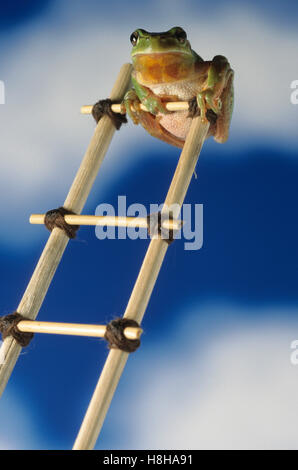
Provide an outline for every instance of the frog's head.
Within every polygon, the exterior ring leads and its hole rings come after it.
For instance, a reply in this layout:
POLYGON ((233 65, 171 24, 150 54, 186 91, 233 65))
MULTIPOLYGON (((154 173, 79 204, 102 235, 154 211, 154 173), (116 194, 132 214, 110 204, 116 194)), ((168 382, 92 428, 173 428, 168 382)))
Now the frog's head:
POLYGON ((131 54, 133 60, 138 55, 142 54, 169 53, 176 53, 184 55, 192 56, 192 50, 186 34, 184 30, 180 27, 174 27, 166 32, 159 32, 155 33, 146 31, 143 29, 138 29, 133 32, 130 37, 130 40, 133 46, 131 54))
POLYGON ((132 33, 130 38, 133 46, 131 54, 134 68, 135 77, 139 83, 148 86, 163 83, 168 83, 179 80, 183 80, 190 77, 194 68, 198 56, 193 52, 184 30, 180 27, 172 27, 168 32, 154 33, 148 32, 142 29, 138 29, 132 33))

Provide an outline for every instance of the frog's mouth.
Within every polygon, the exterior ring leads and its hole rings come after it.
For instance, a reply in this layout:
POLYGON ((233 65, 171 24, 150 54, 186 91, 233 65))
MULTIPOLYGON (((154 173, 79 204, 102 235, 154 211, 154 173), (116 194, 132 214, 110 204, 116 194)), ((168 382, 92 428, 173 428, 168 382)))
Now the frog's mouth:
POLYGON ((138 52, 134 53, 133 58, 133 60, 138 60, 138 58, 147 58, 154 59, 158 60, 158 58, 163 57, 168 57, 169 59, 178 60, 193 60, 193 56, 187 52, 184 52, 180 50, 175 51, 171 50, 172 51, 168 51, 164 50, 166 51, 153 51, 146 53, 148 52, 138 52))
POLYGON ((194 65, 193 57, 182 52, 174 52, 155 52, 147 54, 145 53, 136 54, 133 58, 134 67, 139 81, 143 83, 162 83, 180 80, 187 78, 193 69, 194 65))

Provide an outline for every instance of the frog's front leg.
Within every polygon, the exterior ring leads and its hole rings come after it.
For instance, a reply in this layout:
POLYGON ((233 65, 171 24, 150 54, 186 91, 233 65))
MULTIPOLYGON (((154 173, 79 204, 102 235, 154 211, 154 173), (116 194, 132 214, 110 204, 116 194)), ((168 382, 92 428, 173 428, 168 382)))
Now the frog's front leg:
POLYGON ((139 99, 151 114, 156 115, 160 113, 168 114, 169 112, 159 96, 155 94, 148 88, 142 85, 132 76, 132 80, 133 86, 137 95, 139 99))
POLYGON ((140 113, 142 112, 140 108, 140 101, 134 89, 129 89, 126 93, 122 102, 121 105, 123 108, 123 112, 126 112, 129 117, 130 117, 134 124, 139 124, 140 119, 140 113))
POLYGON ((141 110, 140 106, 141 102, 147 109, 150 114, 156 115, 160 113, 167 114, 169 113, 159 96, 155 95, 150 89, 142 85, 141 86, 133 76, 132 79, 133 88, 128 91, 125 96, 122 104, 126 111, 129 116, 135 124, 138 124, 140 120, 140 115, 146 111, 141 110))
POLYGON ((197 95, 197 102, 199 107, 201 111, 201 116, 203 120, 206 120, 206 115, 207 109, 211 109, 215 114, 220 114, 222 108, 222 104, 221 95, 226 86, 227 83, 232 72, 228 60, 223 56, 217 55, 219 56, 215 56, 210 64, 208 71, 207 79, 203 88, 197 95))

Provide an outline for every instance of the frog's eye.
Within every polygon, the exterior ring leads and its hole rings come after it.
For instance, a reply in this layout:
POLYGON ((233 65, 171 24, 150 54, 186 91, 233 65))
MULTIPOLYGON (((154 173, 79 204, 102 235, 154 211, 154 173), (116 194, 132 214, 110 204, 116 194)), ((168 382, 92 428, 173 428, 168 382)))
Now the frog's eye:
POLYGON ((180 28, 176 31, 175 35, 177 39, 178 39, 180 43, 184 43, 186 41, 187 37, 186 32, 181 28, 180 28))
POLYGON ((130 41, 134 47, 136 45, 139 37, 139 33, 136 31, 132 33, 130 37, 130 41))

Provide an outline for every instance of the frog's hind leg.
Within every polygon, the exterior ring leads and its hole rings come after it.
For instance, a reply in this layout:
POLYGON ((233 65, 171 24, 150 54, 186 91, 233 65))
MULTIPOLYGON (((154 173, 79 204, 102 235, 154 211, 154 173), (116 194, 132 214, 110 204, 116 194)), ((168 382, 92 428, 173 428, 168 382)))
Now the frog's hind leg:
POLYGON ((226 86, 222 92, 221 97, 222 107, 219 114, 217 116, 216 127, 216 131, 214 134, 214 139, 219 143, 224 143, 228 139, 229 131, 230 124, 233 110, 234 101, 234 97, 233 82, 234 74, 231 69, 227 78, 226 86))
POLYGON ((160 125, 159 120, 160 118, 155 116, 148 112, 142 111, 144 112, 139 112, 139 122, 145 129, 148 132, 154 137, 155 137, 177 147, 182 148, 184 144, 184 140, 180 139, 169 132, 162 126, 160 125))

